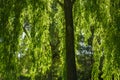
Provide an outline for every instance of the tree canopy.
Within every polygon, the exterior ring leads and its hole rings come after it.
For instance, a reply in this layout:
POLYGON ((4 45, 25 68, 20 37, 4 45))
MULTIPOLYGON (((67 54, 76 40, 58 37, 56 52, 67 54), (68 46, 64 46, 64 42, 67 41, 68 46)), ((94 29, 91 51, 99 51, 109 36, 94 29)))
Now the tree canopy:
POLYGON ((120 20, 120 0, 0 0, 0 80, 119 80, 120 78, 120 20))

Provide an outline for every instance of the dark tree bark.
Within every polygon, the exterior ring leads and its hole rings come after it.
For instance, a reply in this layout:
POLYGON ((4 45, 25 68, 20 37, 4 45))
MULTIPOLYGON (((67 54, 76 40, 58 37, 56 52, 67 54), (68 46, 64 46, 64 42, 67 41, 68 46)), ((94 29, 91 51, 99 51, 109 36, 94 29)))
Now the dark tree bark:
POLYGON ((72 11, 73 3, 75 3, 70 0, 64 0, 64 11, 65 15, 66 27, 66 67, 67 75, 66 73, 67 77, 66 76, 67 80, 77 80, 76 66, 75 61, 75 57, 74 42, 74 31, 73 20, 72 11))

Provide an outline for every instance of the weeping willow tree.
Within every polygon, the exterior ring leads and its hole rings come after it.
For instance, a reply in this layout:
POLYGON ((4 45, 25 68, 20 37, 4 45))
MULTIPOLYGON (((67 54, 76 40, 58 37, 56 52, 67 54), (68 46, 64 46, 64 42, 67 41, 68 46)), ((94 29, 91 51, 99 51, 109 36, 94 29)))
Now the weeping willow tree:
MULTIPOLYGON (((102 80, 100 79, 106 80, 119 79, 119 56, 119 47, 116 45, 119 45, 119 31, 118 33, 119 27, 119 16, 120 5, 119 7, 120 1, 105 0, 98 1, 100 0, 94 0, 86 1, 88 0, 81 1, 83 0, 77 0, 77 1, 74 6, 74 19, 75 23, 74 23, 76 28, 76 39, 78 42, 75 43, 78 44, 79 44, 79 39, 77 36, 80 36, 80 33, 83 33, 85 38, 86 46, 88 41, 91 35, 93 35, 94 36, 92 40, 92 46, 94 61, 92 68, 93 68, 92 71, 91 77, 92 75, 92 80, 102 80), (94 34, 92 33, 90 29, 92 27, 94 27, 94 34), (77 14, 77 18, 76 16, 77 14)), ((81 66, 82 69, 81 65, 77 65, 77 69, 79 70, 81 66)), ((84 71, 84 73, 78 76, 78 78, 85 73, 84 71)), ((78 45, 76 45, 77 48, 78 45)))
MULTIPOLYGON (((51 62, 51 53, 49 39, 49 13, 48 15, 50 8, 50 1, 41 1, 29 0, 31 1, 27 1, 27 7, 23 10, 22 15, 23 16, 21 20, 23 25, 28 24, 28 25, 22 27, 26 28, 27 31, 25 32, 26 36, 29 38, 23 43, 26 44, 26 47, 22 50, 26 52, 22 54, 26 55, 22 58, 26 59, 27 57, 27 60, 25 64, 25 68, 22 68, 26 70, 26 71, 25 73, 23 69, 24 74, 22 75, 27 74, 26 76, 32 77, 31 78, 32 80, 37 79, 43 80, 48 78, 47 74, 46 73, 50 66, 51 62), (28 34, 29 34, 29 36, 27 35, 28 34), (27 28, 28 26, 28 30, 27 28), (29 32, 27 33, 26 32, 29 32)), ((23 59, 22 63, 24 61, 23 59)))
POLYGON ((44 22, 46 18, 48 18, 47 12, 49 9, 49 4, 47 1, 40 1, 36 2, 35 0, 33 1, 15 1, 17 0, 5 1, 1 0, 0 3, 1 4, 0 11, 0 16, 1 28, 2 28, 0 32, 1 34, 0 38, 1 40, 1 54, 2 52, 1 59, 1 71, 0 75, 2 78, 7 80, 8 79, 16 80, 18 79, 20 75, 25 75, 29 77, 31 77, 31 79, 35 79, 35 76, 39 74, 44 75, 47 69, 48 69, 51 62, 50 62, 51 60, 49 56, 50 56, 50 51, 49 42, 45 40, 48 40, 48 28, 49 20, 50 19, 47 19, 48 21, 44 22), (50 59, 49 61, 47 60, 50 59), (46 3, 47 2, 47 6, 46 3), (42 14, 39 14, 40 13, 42 14), (43 62, 44 61, 46 62, 43 62), (41 66, 42 65, 44 66, 41 66))
MULTIPOLYGON (((0 45, 2 56, 1 54, 0 60, 1 58, 0 64, 2 65, 0 71, 1 71, 0 76, 1 78, 6 79, 10 79, 15 80, 24 78, 23 77, 23 76, 33 80, 35 79, 46 80, 44 79, 49 79, 49 71, 53 69, 54 70, 54 68, 50 69, 51 64, 56 60, 53 61, 51 57, 55 55, 50 54, 55 52, 53 48, 54 42, 52 42, 53 40, 57 41, 57 40, 53 38, 61 37, 60 38, 64 35, 57 33, 53 33, 61 36, 57 36, 53 37, 50 41, 49 32, 49 28, 51 23, 49 19, 51 19, 48 17, 52 15, 48 15, 51 13, 51 1, 48 0, 44 1, 34 1, 36 0, 22 1, 18 2, 14 0, 12 1, 5 1, 1 0, 0 5, 1 3, 0 11, 1 15, 0 13, 1 28, 2 26, 0 33, 1 33, 0 38, 0 45), (52 45, 51 46, 51 41, 52 43, 52 45)), ((62 51, 59 51, 61 49, 58 45, 54 44, 59 48, 57 52, 62 53, 62 51)), ((53 73, 57 74, 62 75, 59 71, 59 73, 54 71, 54 72, 53 73)), ((63 46, 63 43, 61 42, 58 43, 60 44, 63 46)), ((56 14, 56 17, 60 15, 56 14)), ((59 22, 61 21, 59 20, 58 20, 59 22)), ((50 33, 52 33, 51 30, 50 33)), ((60 56, 60 55, 61 54, 57 55, 60 56)), ((56 26, 59 24, 55 25, 56 26)))
POLYGON ((118 38, 119 40, 119 32, 117 32, 118 30, 119 25, 118 27, 119 15, 120 17, 119 12, 119 6, 118 6, 120 2, 118 1, 114 1, 108 0, 102 1, 102 0, 100 1, 92 1, 91 4, 92 2, 91 6, 94 6, 94 11, 93 11, 95 14, 95 28, 96 26, 95 31, 95 37, 93 42, 94 56, 94 60, 95 62, 94 63, 92 76, 94 77, 91 79, 97 80, 102 79, 106 80, 119 79, 119 66, 115 66, 115 65, 119 65, 119 62, 116 61, 119 61, 119 57, 115 57, 118 56, 119 52, 117 51, 119 51, 119 47, 117 46, 119 43, 118 38), (114 12, 116 13, 113 13, 114 12), (118 16, 115 16, 116 15, 118 16), (116 46, 118 47, 115 47, 116 46))
POLYGON ((0 0, 0 58, 0 79, 11 80, 20 80, 24 79, 39 80, 75 80, 80 79, 105 80, 120 80, 120 57, 119 50, 120 40, 119 42, 120 36, 119 28, 120 22, 120 1, 118 0, 79 0, 50 0, 5 0, 0 0), (88 54, 87 49, 91 51, 90 55, 91 61, 87 56, 84 60, 86 65, 82 66, 82 62, 77 62, 83 57, 80 57, 82 50, 78 51, 80 40, 81 33, 84 38, 84 42, 86 50, 88 54), (92 46, 89 48, 86 46, 92 46), (75 54, 76 56, 76 62, 75 59, 75 54), (94 57, 94 62, 92 61, 94 57))
POLYGON ((119 27, 118 24, 119 19, 117 18, 120 16, 119 13, 119 8, 118 6, 120 2, 119 1, 115 1, 107 0, 105 1, 97 1, 96 3, 97 7, 96 12, 96 17, 98 28, 96 28, 96 36, 94 40, 94 44, 97 46, 94 46, 94 52, 95 50, 94 56, 95 64, 94 62, 93 73, 93 77, 94 75, 93 79, 97 80, 102 79, 106 80, 106 79, 110 80, 115 79, 119 79, 119 72, 120 74, 118 67, 119 69, 119 66, 115 66, 115 65, 119 65, 119 62, 117 62, 119 59, 119 57, 115 57, 119 55, 118 54, 120 53, 115 51, 119 51, 119 47, 117 46, 119 43, 119 41, 117 41, 119 38, 118 35, 119 37, 118 27, 119 27), (117 47, 117 48, 115 47, 116 45, 117 47), (114 16, 117 15, 116 17, 114 16), (116 40, 117 42, 116 44, 116 40), (113 13, 114 12, 116 13, 113 13))

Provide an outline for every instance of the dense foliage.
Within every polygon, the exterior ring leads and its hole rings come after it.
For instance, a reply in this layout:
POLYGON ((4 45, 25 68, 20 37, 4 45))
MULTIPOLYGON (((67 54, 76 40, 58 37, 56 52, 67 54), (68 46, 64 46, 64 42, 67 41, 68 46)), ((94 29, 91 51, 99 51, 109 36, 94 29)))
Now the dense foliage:
MULTIPOLYGON (((64 53, 71 51, 71 45, 66 47, 67 40, 69 42, 72 40, 66 39, 66 17, 65 13, 69 8, 66 2, 71 2, 75 0, 17 0, 0 0, 0 80, 67 80, 68 71, 70 66, 67 66, 67 62, 68 63, 74 62, 70 55, 64 53), (71 61, 66 62, 67 58, 71 59, 71 61)), ((120 78, 120 21, 120 0, 76 0, 72 6, 73 26, 74 26, 73 32, 67 32, 73 34, 74 38, 74 45, 76 65, 71 65, 76 67, 77 79, 80 80, 119 80, 120 78)), ((68 36, 69 39, 73 37, 68 36)))

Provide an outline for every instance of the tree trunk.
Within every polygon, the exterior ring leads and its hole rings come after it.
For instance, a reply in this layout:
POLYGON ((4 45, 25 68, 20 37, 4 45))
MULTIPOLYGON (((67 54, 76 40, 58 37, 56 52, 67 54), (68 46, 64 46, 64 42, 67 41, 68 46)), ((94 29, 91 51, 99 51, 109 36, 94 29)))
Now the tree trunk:
POLYGON ((73 21, 72 12, 72 8, 73 2, 70 0, 64 0, 64 11, 65 15, 66 27, 66 67, 67 75, 66 73, 67 77, 66 76, 67 80, 77 80, 76 67, 75 61, 75 57, 74 42, 74 34, 73 21))

